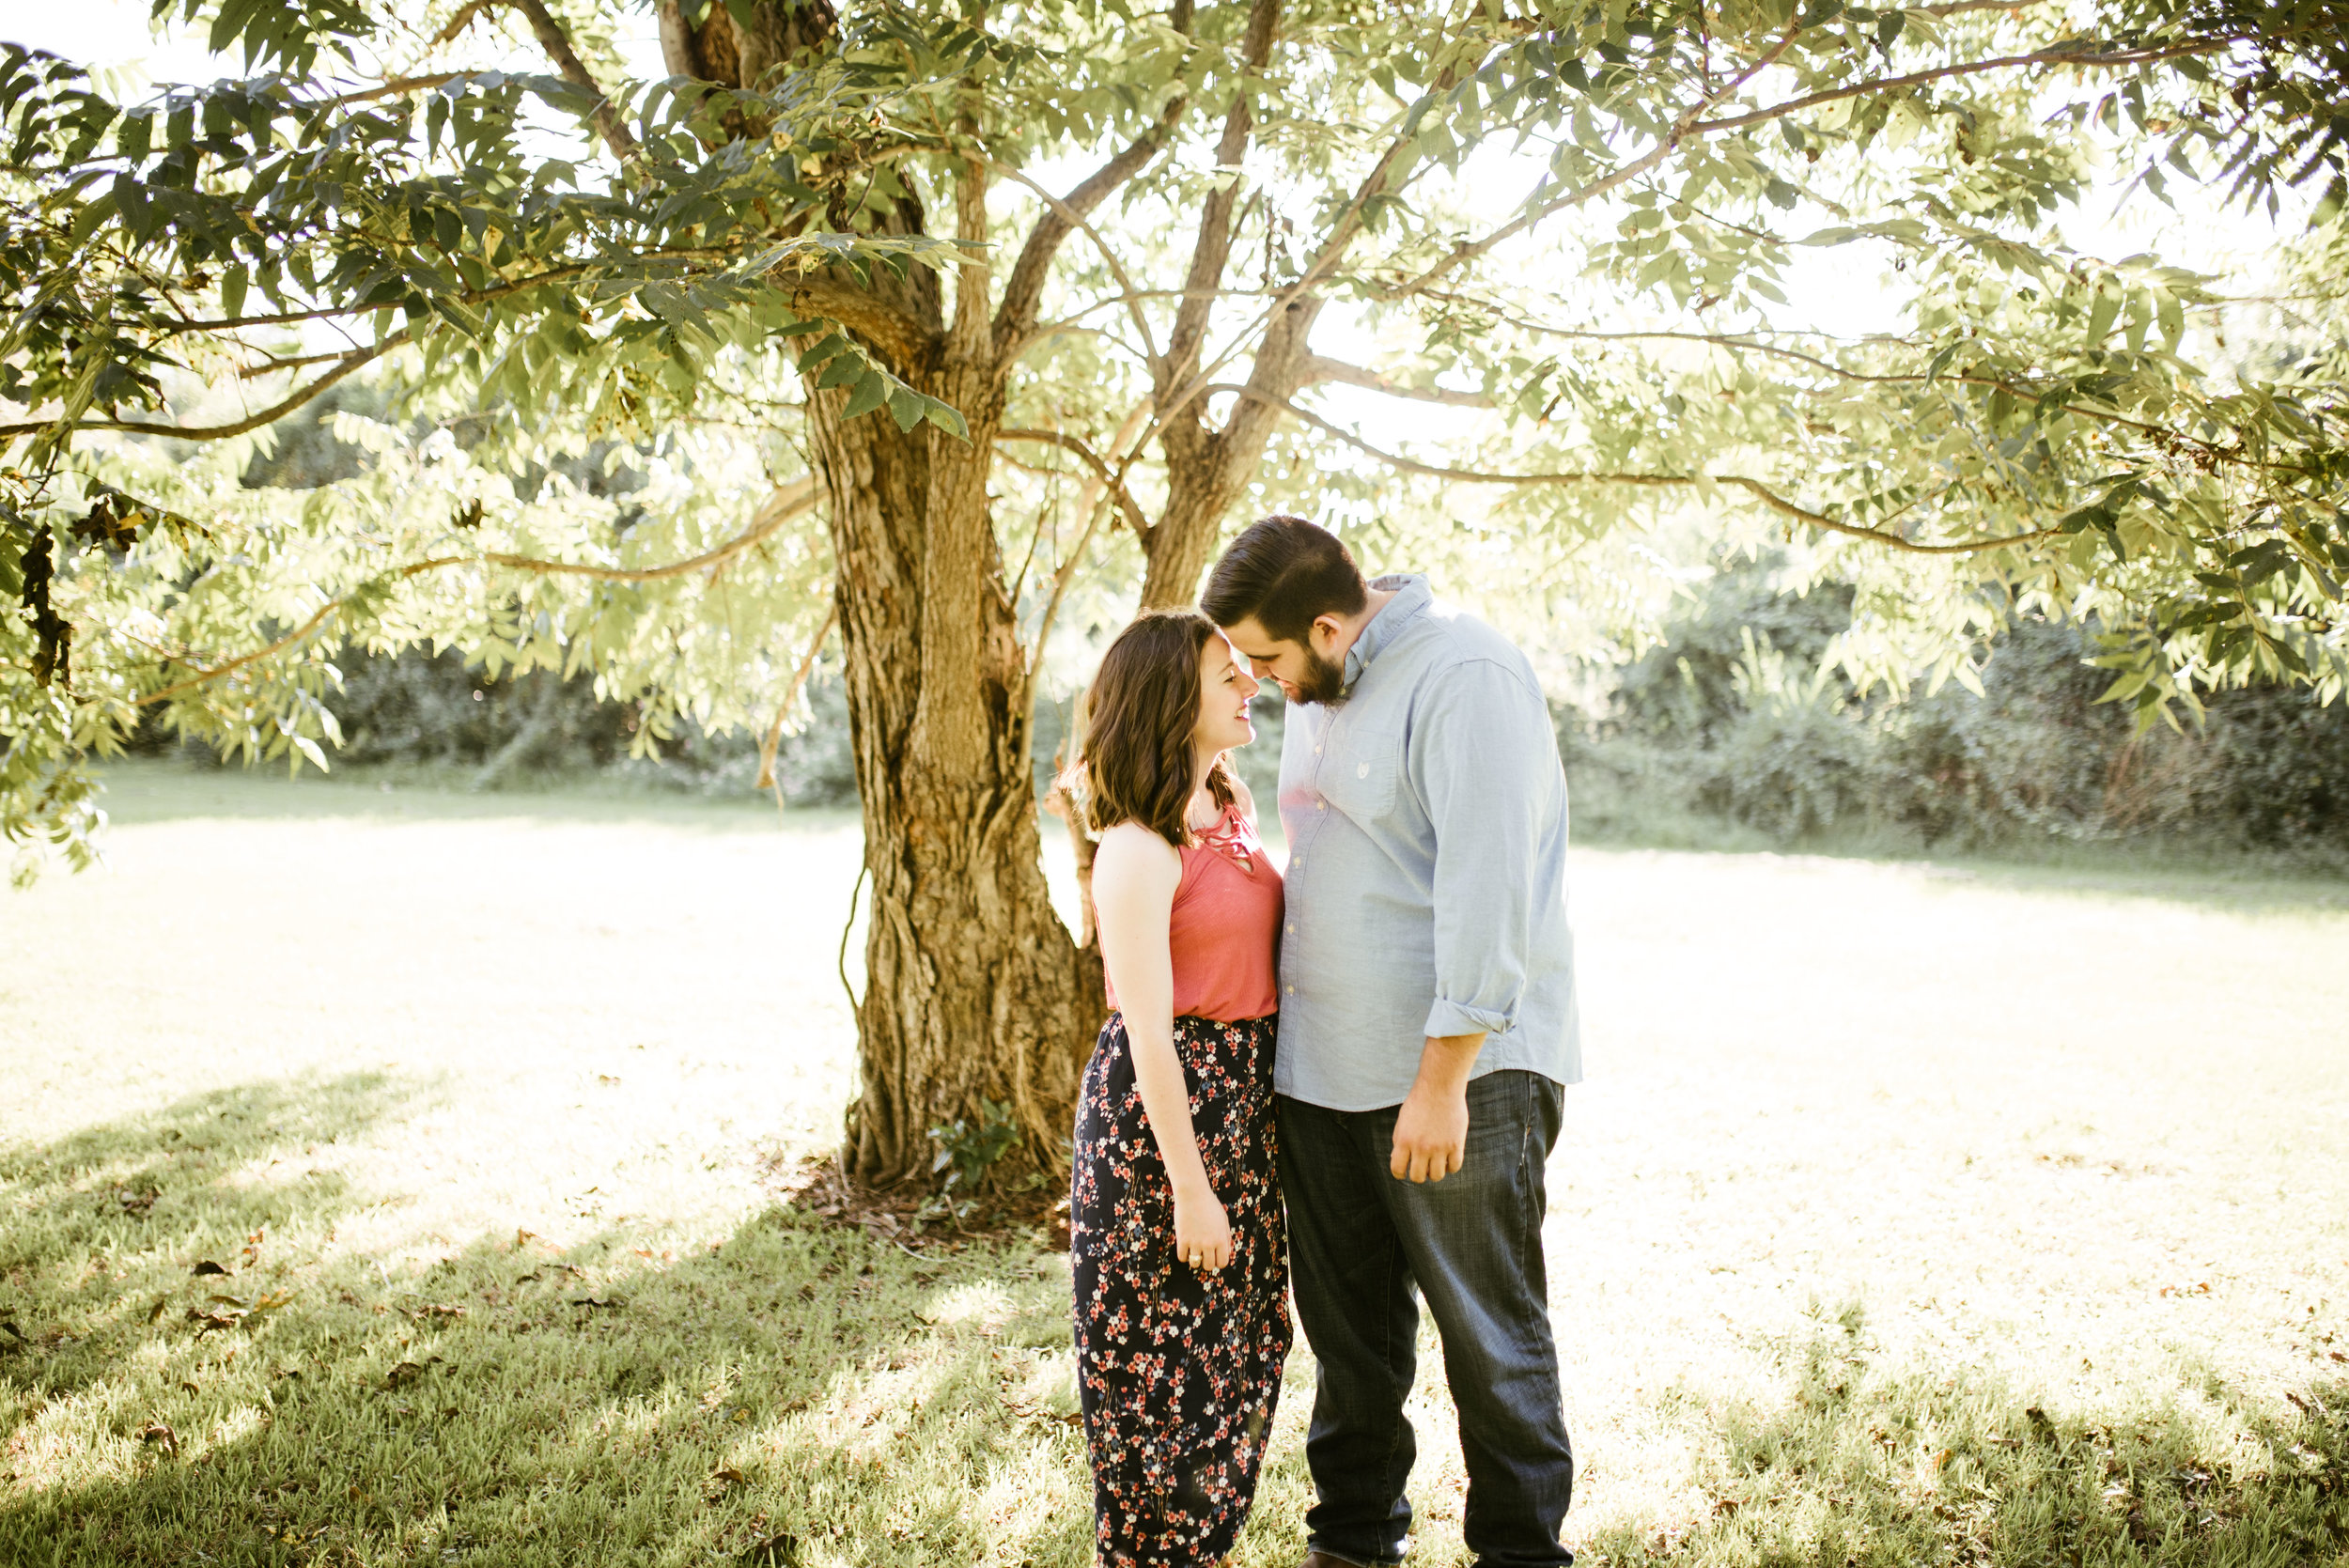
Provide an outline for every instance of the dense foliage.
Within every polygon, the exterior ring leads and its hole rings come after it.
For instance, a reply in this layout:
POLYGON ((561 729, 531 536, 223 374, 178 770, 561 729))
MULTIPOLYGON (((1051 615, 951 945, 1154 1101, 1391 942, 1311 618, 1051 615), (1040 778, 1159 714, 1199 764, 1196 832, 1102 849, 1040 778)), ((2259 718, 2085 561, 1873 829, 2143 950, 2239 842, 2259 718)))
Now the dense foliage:
POLYGON ((2168 840, 2205 849, 2266 849, 2335 869, 2349 864, 2349 705, 2319 703, 2306 689, 2265 684, 2216 695, 2200 723, 2139 729, 2124 707, 2099 700, 2108 682, 2091 663, 2095 639, 2083 628, 2039 619, 2018 619, 1979 673, 1980 695, 1951 683, 1895 701, 1881 690, 1865 693, 1830 660, 1835 638, 1850 619, 1849 594, 1830 587, 1790 594, 1782 565, 1741 564, 1714 580, 1668 618, 1662 641, 1645 653, 1590 710, 1562 713, 1561 734, 1578 792, 1578 830, 1584 837, 1699 831, 1706 817, 1738 823, 1780 844, 1865 841, 1975 849, 2168 840))
MULTIPOLYGON (((2254 201, 2298 182, 2332 212, 2341 196, 2340 8, 2132 2, 2095 15, 2036 7, 1502 6, 1408 18, 1343 7, 1288 7, 1256 65, 1248 7, 844 8, 828 50, 782 60, 761 86, 715 93, 623 77, 608 15, 594 7, 158 4, 200 22, 255 74, 117 103, 72 63, 11 51, 0 74, 7 140, 0 393, 14 400, 0 584, 25 611, 8 622, 6 821, 80 843, 78 759, 103 751, 149 706, 231 751, 322 758, 335 738, 334 646, 456 645, 479 660, 555 666, 653 705, 646 743, 694 719, 754 722, 820 619, 823 541, 758 513, 759 497, 801 469, 789 431, 801 384, 848 388, 846 413, 958 424, 957 412, 907 383, 849 286, 873 267, 916 279, 969 252, 906 217, 954 203, 947 182, 975 156, 1035 212, 1026 164, 1133 138, 1151 154, 1092 222, 1017 396, 1043 437, 1010 452, 1001 489, 1043 533, 1083 534, 1066 485, 1106 461, 1148 503, 1151 459, 1108 438, 1136 392, 1121 359, 1206 325, 1132 281, 1164 252, 1160 216, 1237 190, 1221 215, 1263 276, 1204 280, 1237 303, 1240 335, 1183 396, 1242 404, 1346 382, 1500 411, 1427 468, 1522 482, 1469 515, 1481 545, 1587 597, 1597 541, 1692 489, 1709 509, 1758 503, 1768 527, 1852 544, 1818 568, 1859 584, 1854 671, 1898 676, 1925 660, 1968 676, 1968 641, 1999 619, 1967 585, 2033 613, 2102 616, 2126 696, 2143 706, 2264 675, 2339 684, 2341 536, 2338 314, 2322 351, 2229 380, 2179 355, 2223 282, 2069 251, 2050 221, 2113 161, 2232 180, 2254 201), (377 466, 298 505, 260 501, 234 482, 274 419, 368 366, 389 372, 426 426, 352 424, 377 466), (1768 332, 1766 307, 1797 245, 1873 247, 1905 273, 1915 330, 1900 341, 1823 342, 1768 332), (1271 394, 1241 375, 1261 298, 1338 298, 1392 354, 1371 371, 1315 359, 1271 394), (1252 118, 1238 166, 1161 128, 1244 87, 1252 118), (1531 145, 1543 164, 1514 215, 1472 200, 1486 147, 1531 145), (487 27, 547 44, 544 74, 466 68, 487 27), (594 453, 640 505, 528 476, 594 453), (755 568, 624 581, 719 547, 755 568)), ((1257 490, 1411 535, 1451 508, 1350 466, 1359 438, 1308 406, 1257 490)))

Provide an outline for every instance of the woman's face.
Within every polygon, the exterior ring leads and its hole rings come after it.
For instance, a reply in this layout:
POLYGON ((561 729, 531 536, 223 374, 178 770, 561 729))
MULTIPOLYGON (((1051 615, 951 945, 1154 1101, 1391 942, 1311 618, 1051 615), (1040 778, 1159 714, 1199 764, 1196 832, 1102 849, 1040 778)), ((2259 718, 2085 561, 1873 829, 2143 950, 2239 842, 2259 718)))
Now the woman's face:
POLYGON ((1220 633, 1207 638, 1202 648, 1200 664, 1201 698, 1192 739, 1201 752, 1221 753, 1248 743, 1255 737, 1248 706, 1259 690, 1259 683, 1242 668, 1227 640, 1220 633))

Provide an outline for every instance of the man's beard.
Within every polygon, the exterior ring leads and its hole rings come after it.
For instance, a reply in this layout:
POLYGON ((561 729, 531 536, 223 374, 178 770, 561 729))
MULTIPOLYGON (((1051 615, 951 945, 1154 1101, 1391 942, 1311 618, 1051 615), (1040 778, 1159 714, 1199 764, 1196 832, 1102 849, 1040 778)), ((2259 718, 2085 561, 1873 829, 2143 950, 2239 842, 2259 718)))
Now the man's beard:
POLYGON ((1306 674, 1296 684, 1298 703, 1330 706, 1341 706, 1345 696, 1345 681, 1343 666, 1325 658, 1307 644, 1302 649, 1306 662, 1306 674))

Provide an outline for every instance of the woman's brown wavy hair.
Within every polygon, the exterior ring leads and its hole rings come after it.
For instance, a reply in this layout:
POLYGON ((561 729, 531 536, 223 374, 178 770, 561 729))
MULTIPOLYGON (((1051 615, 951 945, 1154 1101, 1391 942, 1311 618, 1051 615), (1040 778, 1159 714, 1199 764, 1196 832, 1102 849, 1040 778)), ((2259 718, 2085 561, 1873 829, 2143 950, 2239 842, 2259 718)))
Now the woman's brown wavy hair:
MULTIPOLYGON (((1219 629, 1195 609, 1146 611, 1122 630, 1105 653, 1085 699, 1081 754, 1071 779, 1090 830, 1097 835, 1118 822, 1134 820, 1181 848, 1193 841, 1186 820, 1194 762, 1191 738, 1199 717, 1201 653, 1219 629)), ((1208 787, 1219 807, 1228 807, 1236 798, 1227 757, 1219 757, 1208 776, 1208 787)))

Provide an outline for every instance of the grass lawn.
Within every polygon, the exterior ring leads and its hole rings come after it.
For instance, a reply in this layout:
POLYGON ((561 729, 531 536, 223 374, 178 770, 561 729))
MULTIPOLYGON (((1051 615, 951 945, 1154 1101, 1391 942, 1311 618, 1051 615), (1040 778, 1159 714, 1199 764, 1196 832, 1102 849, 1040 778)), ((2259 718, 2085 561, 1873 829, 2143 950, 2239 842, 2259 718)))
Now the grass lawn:
MULTIPOLYGON (((1042 1248, 846 1230, 778 1201, 770 1172, 830 1142, 848 1083, 852 1037, 836 959, 858 850, 852 816, 607 795, 490 796, 132 768, 116 775, 109 866, 0 901, 0 1564, 460 1563, 1086 1564, 1090 1497, 1070 1379, 1064 1260, 1042 1248)), ((1551 1294, 1581 1475, 1568 1532, 1589 1563, 2349 1563, 2349 886, 2194 874, 1583 849, 1573 864, 1589 1063, 1551 1171, 1551 1294)), ((1462 1478, 1433 1340, 1423 1354, 1414 1562, 1459 1565, 1462 1478)), ((1293 1564, 1309 1492, 1299 1450, 1314 1366, 1299 1344, 1243 1566, 1293 1564)))

